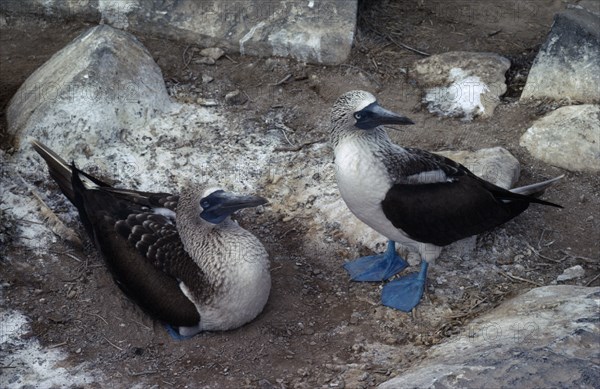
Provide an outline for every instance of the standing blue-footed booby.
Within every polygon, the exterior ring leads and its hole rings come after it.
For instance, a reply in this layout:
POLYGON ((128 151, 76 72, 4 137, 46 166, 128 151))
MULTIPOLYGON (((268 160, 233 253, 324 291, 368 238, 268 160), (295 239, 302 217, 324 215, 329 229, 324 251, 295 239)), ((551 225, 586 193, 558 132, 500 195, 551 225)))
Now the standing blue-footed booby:
POLYGON ((511 190, 503 189, 476 176, 462 165, 442 156, 418 149, 402 147, 392 142, 382 125, 403 125, 414 124, 411 120, 382 108, 372 94, 364 91, 350 91, 339 97, 332 108, 330 140, 334 151, 337 182, 342 197, 353 214, 366 224, 389 239, 387 250, 384 254, 360 258, 344 265, 353 281, 384 281, 403 270, 408 264, 396 254, 395 241, 419 253, 421 257, 421 271, 401 277, 385 285, 382 292, 382 304, 407 312, 413 309, 421 299, 426 279, 428 264, 438 258, 442 246, 496 227, 519 215, 532 203, 554 206, 561 206, 535 198, 561 177, 511 190))
POLYGON ((187 188, 178 196, 165 193, 154 193, 114 188, 96 178, 77 169, 74 164, 69 165, 45 145, 32 140, 33 148, 41 155, 48 165, 50 173, 64 194, 77 207, 83 225, 103 257, 118 286, 147 313, 166 324, 170 334, 176 338, 192 336, 201 331, 234 329, 254 319, 263 309, 268 299, 271 283, 267 252, 257 238, 230 219, 229 215, 239 209, 258 206, 267 202, 263 197, 231 194, 219 189, 196 190, 187 188))

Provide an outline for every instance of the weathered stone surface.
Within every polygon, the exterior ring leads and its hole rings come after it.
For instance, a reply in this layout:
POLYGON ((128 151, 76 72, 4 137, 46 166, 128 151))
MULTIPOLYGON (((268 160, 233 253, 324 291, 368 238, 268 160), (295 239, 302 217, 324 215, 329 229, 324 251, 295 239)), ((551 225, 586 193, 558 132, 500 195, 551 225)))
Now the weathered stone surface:
POLYGON ((106 25, 101 25, 88 30, 56 54, 29 77, 11 100, 7 110, 8 132, 17 138, 51 133, 68 140, 72 146, 80 140, 93 144, 98 137, 118 137, 121 130, 141 126, 158 113, 169 110, 171 104, 160 70, 146 49, 130 34, 106 25), (84 129, 80 139, 69 137, 70 131, 75 126, 84 129))
POLYGON ((214 47, 212 48, 207 48, 203 49, 200 51, 200 55, 211 58, 216 61, 217 60, 221 58, 225 53, 223 49, 214 47))
POLYGON ((597 16, 600 16, 600 2, 596 0, 581 0, 576 4, 567 4, 567 8, 570 9, 583 9, 597 16))
POLYGON ((465 329, 464 333, 451 338, 445 343, 433 347, 424 360, 419 361, 417 365, 401 372, 399 376, 380 385, 379 389, 412 388, 484 388, 492 386, 531 388, 564 387, 595 388, 600 379, 598 345, 600 341, 600 330, 598 324, 598 306, 600 295, 600 287, 593 288, 574 286, 547 286, 532 290, 505 303, 493 311, 471 322, 465 329))
POLYGON ((231 52, 260 56, 277 56, 292 57, 300 61, 329 64, 338 64, 344 61, 350 53, 356 22, 357 0, 246 0, 230 1, 208 0, 180 0, 176 1, 150 0, 97 1, 47 0, 3 0, 0 4, 0 11, 12 14, 35 14, 60 18, 74 17, 93 22, 103 21, 108 24, 137 33, 143 33, 207 47, 219 46, 231 52))
POLYGON ((555 15, 554 23, 546 41, 535 59, 522 94, 521 99, 537 99, 548 98, 559 101, 563 100, 586 103, 600 103, 600 37, 600 16, 583 9, 570 9, 555 15))
POLYGON ((247 98, 243 93, 238 90, 233 90, 235 91, 230 92, 225 95, 225 102, 231 105, 239 105, 243 104, 247 102, 247 98))
POLYGON ((552 165, 575 171, 600 172, 600 106, 594 105, 579 105, 562 107, 534 122, 520 139, 520 145, 525 147, 534 157, 552 165))
POLYGON ((422 59, 415 62, 409 70, 410 77, 416 80, 419 86, 426 89, 423 101, 431 112, 445 116, 471 118, 475 116, 490 117, 499 102, 499 97, 506 92, 505 73, 510 68, 510 60, 492 53, 449 52, 422 59))
POLYGON ((578 265, 571 267, 564 270, 562 274, 557 277, 557 281, 561 282, 570 280, 583 277, 585 275, 585 271, 581 265, 578 265))

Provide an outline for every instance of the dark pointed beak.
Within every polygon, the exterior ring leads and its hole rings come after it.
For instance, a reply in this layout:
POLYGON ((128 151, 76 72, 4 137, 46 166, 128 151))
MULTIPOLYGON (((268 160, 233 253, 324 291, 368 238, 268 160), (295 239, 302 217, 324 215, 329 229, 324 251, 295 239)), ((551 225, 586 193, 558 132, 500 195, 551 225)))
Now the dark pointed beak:
POLYGON ((355 125, 361 129, 371 129, 381 125, 410 125, 415 123, 408 118, 395 113, 382 107, 376 102, 374 102, 360 111, 354 114, 357 121, 355 125))
POLYGON ((249 195, 239 195, 223 191, 216 191, 201 200, 200 203, 203 209, 201 217, 210 222, 216 224, 221 222, 227 217, 236 211, 241 209, 254 207, 265 204, 268 202, 265 198, 259 196, 249 195))
POLYGON ((240 209, 254 207, 265 204, 268 202, 265 198, 259 196, 249 195, 240 195, 224 192, 220 197, 221 201, 218 208, 230 214, 240 209))

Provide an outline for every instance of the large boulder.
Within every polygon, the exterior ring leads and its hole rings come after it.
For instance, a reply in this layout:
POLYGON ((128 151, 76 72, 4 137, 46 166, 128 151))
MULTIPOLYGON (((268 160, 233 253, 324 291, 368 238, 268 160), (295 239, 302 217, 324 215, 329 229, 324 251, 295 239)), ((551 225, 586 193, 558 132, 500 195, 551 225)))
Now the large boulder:
POLYGON ((521 99, 549 99, 560 101, 591 103, 600 102, 600 41, 600 16, 584 8, 567 10, 556 15, 552 28, 545 42, 532 65, 521 99))
POLYGON ((394 378, 380 385, 379 389, 412 388, 470 388, 505 387, 539 388, 562 387, 595 388, 600 379, 598 345, 600 341, 600 330, 598 326, 598 300, 600 296, 600 288, 570 286, 548 286, 537 288, 506 302, 493 311, 476 319, 465 327, 464 332, 429 350, 426 358, 394 378))
POLYGON ((217 0, 180 0, 176 1, 150 0, 73 1, 69 0, 3 0, 0 4, 0 11, 14 15, 35 14, 48 18, 77 18, 92 22, 103 22, 128 31, 186 42, 206 47, 216 46, 225 48, 230 52, 261 56, 284 56, 311 63, 338 64, 344 62, 350 53, 356 24, 357 0, 308 0, 304 1, 272 0, 268 1, 258 0, 221 1, 217 0))
MULTIPOLYGON (((86 31, 52 57, 26 80, 11 100, 7 109, 8 133, 18 140, 29 136, 45 138, 50 134, 61 140, 68 139, 72 148, 80 141, 93 144, 100 138, 118 138, 123 130, 145 126, 149 120, 171 109, 171 103, 159 68, 143 45, 130 34, 106 25, 100 25, 86 31), (72 128, 77 127, 82 130, 78 135, 72 128)), ((67 153, 74 150, 66 148, 67 153)))
POLYGON ((578 105, 562 107, 537 120, 522 136, 520 140, 520 145, 525 147, 534 157, 552 165, 573 171, 600 172, 600 105, 578 105))
POLYGON ((490 117, 501 100, 498 98, 506 92, 505 74, 511 65, 509 60, 496 54, 490 53, 448 52, 416 61, 409 70, 410 77, 417 81, 418 85, 426 90, 423 100, 430 112, 444 116, 459 117, 469 120, 476 116, 490 117))

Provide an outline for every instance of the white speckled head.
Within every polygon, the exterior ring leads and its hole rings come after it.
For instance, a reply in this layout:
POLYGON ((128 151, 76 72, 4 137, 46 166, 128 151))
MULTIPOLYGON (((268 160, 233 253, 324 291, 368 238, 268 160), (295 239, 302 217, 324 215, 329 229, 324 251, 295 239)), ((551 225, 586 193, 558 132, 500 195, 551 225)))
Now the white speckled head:
POLYGON ((374 95, 366 91, 358 90, 354 90, 345 93, 337 99, 333 106, 331 116, 332 122, 337 123, 341 121, 348 123, 354 121, 353 114, 363 109, 376 101, 376 99, 374 95))
POLYGON ((387 110, 379 105, 374 95, 368 92, 360 90, 354 90, 341 95, 334 104, 331 113, 331 127, 330 138, 331 142, 334 147, 338 144, 341 137, 347 137, 364 136, 365 131, 372 136, 387 138, 382 126, 387 124, 394 125, 399 125, 414 124, 411 120, 403 116, 387 110))

